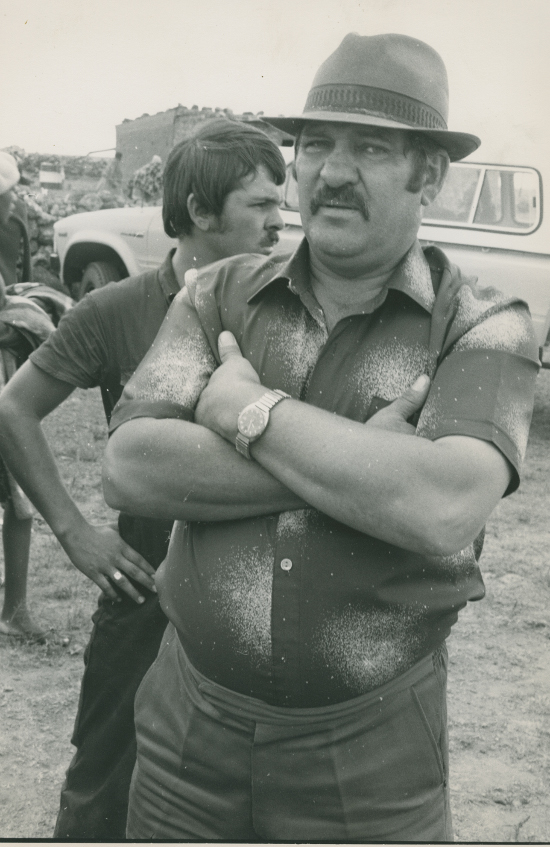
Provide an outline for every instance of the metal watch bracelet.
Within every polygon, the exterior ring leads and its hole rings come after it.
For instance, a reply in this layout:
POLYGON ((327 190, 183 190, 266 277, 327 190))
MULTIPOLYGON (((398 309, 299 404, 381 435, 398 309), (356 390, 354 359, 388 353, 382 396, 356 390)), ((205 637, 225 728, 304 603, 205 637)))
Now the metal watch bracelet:
POLYGON ((259 400, 242 409, 243 412, 250 407, 256 407, 266 414, 268 418, 263 431, 256 438, 252 439, 248 437, 239 431, 236 437, 235 446, 239 454, 250 460, 252 459, 250 452, 250 444, 262 435, 269 422, 269 411, 278 403, 284 399, 290 398, 290 395, 278 389, 268 389, 259 400))

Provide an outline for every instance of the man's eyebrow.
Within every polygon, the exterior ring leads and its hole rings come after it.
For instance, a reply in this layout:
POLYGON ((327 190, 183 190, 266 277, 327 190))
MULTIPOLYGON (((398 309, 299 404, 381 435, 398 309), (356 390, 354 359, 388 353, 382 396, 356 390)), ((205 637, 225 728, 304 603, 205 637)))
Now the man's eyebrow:
POLYGON ((302 130, 302 136, 310 134, 311 135, 325 134, 328 133, 328 129, 327 124, 323 123, 321 124, 317 124, 312 126, 308 125, 304 126, 302 130))
POLYGON ((357 127, 352 130, 355 134, 361 137, 370 137, 374 139, 387 141, 392 139, 392 130, 388 130, 383 128, 365 126, 363 127, 357 127))
POLYGON ((280 200, 280 191, 277 191, 278 187, 274 186, 273 190, 266 190, 265 192, 254 194, 249 195, 249 202, 255 203, 258 202, 269 202, 273 201, 278 203, 280 200))

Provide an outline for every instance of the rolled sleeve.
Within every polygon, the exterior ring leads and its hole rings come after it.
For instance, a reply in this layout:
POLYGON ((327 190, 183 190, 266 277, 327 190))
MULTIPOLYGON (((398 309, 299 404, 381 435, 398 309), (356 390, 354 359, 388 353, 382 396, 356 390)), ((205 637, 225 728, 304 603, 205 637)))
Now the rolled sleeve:
POLYGON ((508 460, 514 471, 512 480, 505 494, 511 493, 519 486, 519 478, 527 444, 534 400, 535 383, 540 364, 536 356, 536 343, 528 315, 522 303, 508 304, 495 311, 456 338, 437 368, 427 400, 419 419, 417 434, 433 440, 450 435, 465 435, 489 441, 497 447, 508 460))

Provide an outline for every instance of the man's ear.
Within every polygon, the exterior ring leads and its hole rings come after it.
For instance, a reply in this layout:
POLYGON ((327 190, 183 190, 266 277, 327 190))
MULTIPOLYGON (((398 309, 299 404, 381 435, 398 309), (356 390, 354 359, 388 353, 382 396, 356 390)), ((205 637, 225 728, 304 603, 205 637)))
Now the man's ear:
POLYGON ((205 210, 198 202, 194 194, 192 192, 187 199, 187 208, 191 219, 194 225, 203 232, 207 232, 212 229, 216 219, 214 214, 205 210))
POLYGON ((439 151, 428 156, 425 170, 423 186, 421 192, 421 204, 426 207, 434 200, 439 193, 443 185, 449 169, 449 157, 446 151, 439 151))

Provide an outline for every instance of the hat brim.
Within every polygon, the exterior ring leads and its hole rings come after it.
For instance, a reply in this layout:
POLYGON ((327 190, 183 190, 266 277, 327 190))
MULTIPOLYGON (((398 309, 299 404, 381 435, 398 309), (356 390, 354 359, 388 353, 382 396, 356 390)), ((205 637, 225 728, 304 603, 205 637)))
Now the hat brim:
POLYGON ((457 161, 469 155, 477 149, 481 143, 480 139, 475 135, 444 130, 436 130, 413 126, 377 116, 362 113, 330 111, 311 112, 293 117, 270 117, 262 116, 263 121, 291 135, 297 135, 306 123, 313 122, 348 123, 376 126, 407 131, 424 134, 438 143, 448 152, 451 161, 457 161))

